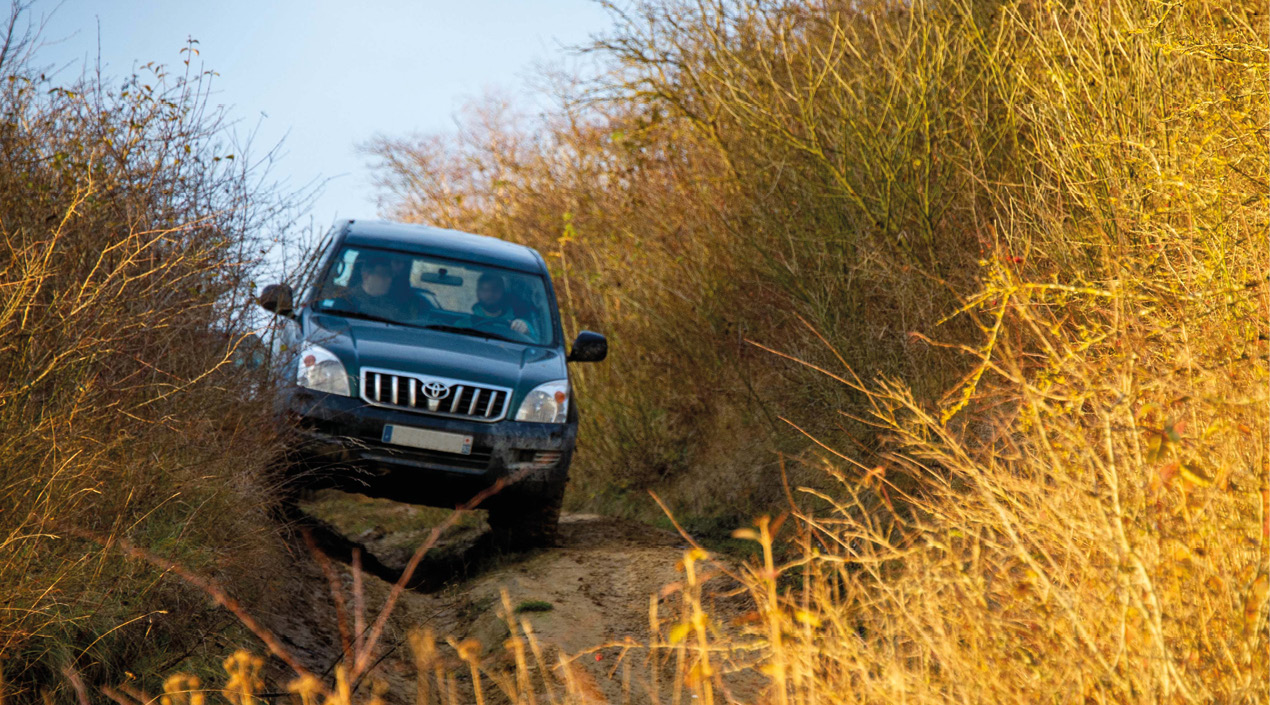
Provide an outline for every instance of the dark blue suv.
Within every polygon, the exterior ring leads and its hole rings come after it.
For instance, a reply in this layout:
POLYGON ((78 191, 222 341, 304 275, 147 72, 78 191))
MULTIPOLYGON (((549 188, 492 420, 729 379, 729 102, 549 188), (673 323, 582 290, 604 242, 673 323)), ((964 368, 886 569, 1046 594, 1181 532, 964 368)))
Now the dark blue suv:
POLYGON ((607 342, 602 335, 582 330, 567 353, 554 289, 543 257, 534 249, 487 237, 424 226, 350 220, 335 230, 299 293, 282 284, 264 288, 259 303, 280 318, 278 347, 286 352, 279 403, 300 431, 293 466, 308 485, 332 486, 369 495, 435 506, 456 506, 501 481, 506 486, 483 502, 492 529, 510 543, 522 547, 553 542, 577 432, 578 414, 567 363, 601 361, 607 356, 607 342))

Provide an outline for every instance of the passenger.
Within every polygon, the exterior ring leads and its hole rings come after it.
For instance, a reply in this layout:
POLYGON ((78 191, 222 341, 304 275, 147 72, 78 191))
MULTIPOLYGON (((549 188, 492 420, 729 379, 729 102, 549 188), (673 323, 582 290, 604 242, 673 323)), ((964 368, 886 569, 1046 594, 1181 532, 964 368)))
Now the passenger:
POLYGON ((473 315, 478 321, 487 320, 503 322, 513 331, 526 336, 532 339, 536 337, 529 322, 517 316, 513 309, 510 298, 506 293, 506 283, 501 275, 493 272, 487 272, 478 277, 477 292, 478 302, 472 306, 473 315))
POLYGON ((366 252, 358 261, 359 275, 356 285, 350 288, 345 298, 359 312, 394 320, 411 320, 419 317, 421 306, 419 300, 412 295, 408 282, 400 271, 405 269, 394 267, 393 257, 366 252))

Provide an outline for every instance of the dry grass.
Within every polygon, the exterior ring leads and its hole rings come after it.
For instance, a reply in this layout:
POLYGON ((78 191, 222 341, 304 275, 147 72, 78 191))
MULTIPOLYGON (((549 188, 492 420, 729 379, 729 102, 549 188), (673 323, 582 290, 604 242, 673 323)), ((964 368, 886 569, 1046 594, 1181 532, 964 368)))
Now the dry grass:
MULTIPOLYGON (((1267 243, 1267 15, 1252 5, 1210 2, 986 3, 952 0, 914 3, 650 3, 631 7, 601 49, 619 62, 596 103, 572 104, 531 138, 487 112, 455 140, 379 142, 392 213, 524 241, 551 255, 571 331, 584 324, 614 332, 615 359, 580 376, 587 408, 577 501, 616 507, 650 485, 669 486, 675 507, 783 506, 789 517, 737 532, 761 554, 729 579, 753 610, 736 625, 713 619, 702 589, 710 555, 698 549, 685 556, 675 613, 653 610, 646 640, 622 645, 624 662, 653 664, 622 689, 635 699, 659 702, 1266 702, 1270 505, 1267 243), (799 448, 789 493, 754 457, 781 448, 799 448)), ((416 638, 419 702, 592 703, 598 691, 572 653, 553 660, 505 601, 510 638, 488 658, 471 644, 416 638)), ((329 681, 300 677, 290 688, 302 702, 374 702, 381 696, 365 677, 376 643, 349 629, 347 671, 329 681)), ((232 657, 226 698, 245 704, 263 687, 251 656, 232 657)), ((168 681, 171 703, 196 684, 180 675, 168 681)), ((372 619, 344 613, 343 623, 379 624, 389 603, 372 619)))
MULTIPOLYGON (((638 133, 641 160, 670 155, 668 135, 691 124, 693 137, 674 147, 713 155, 673 159, 684 209, 649 199, 619 212, 618 244, 561 240, 598 260, 571 289, 574 306, 620 330, 677 389, 700 389, 702 368, 653 357, 667 339, 592 303, 622 298, 648 318, 714 340, 713 352, 732 366, 740 360, 698 316, 713 310, 698 295, 744 312, 757 291, 769 309, 744 318, 749 339, 840 382, 850 436, 878 439, 853 447, 793 382, 770 405, 808 435, 837 487, 796 500, 801 556, 783 569, 760 565, 744 580, 761 617, 755 668, 772 678, 767 701, 1246 702, 1266 700, 1268 543, 1267 370, 1267 28, 1264 10, 1241 3, 953 3, 644 3, 629 9, 602 49, 622 59, 616 109, 595 119, 616 145, 638 133), (718 271, 690 280, 673 257, 658 271, 626 272, 622 250, 660 252, 679 212, 694 222, 689 247, 707 242, 718 271), (647 299, 639 288, 626 299, 599 286, 618 271, 692 302, 681 308, 647 299), (812 323, 799 334, 780 312, 799 314, 812 323)), ((612 189, 515 190, 519 166, 509 166, 508 211, 570 210, 559 203, 653 190, 646 171, 612 189)), ((585 390, 616 408, 635 394, 621 380, 585 390)), ((499 234, 531 240, 542 219, 492 223, 499 234)), ((681 674, 707 699, 706 652, 681 674)), ((424 190, 407 208, 427 218, 442 200, 424 190)), ((582 151, 559 130, 551 137, 574 148, 536 153, 529 162, 582 151)), ((753 446, 739 445, 732 471, 745 472, 753 446)), ((597 474, 634 454, 591 460, 597 474)), ((695 431, 711 428, 714 411, 688 422, 695 431)), ((666 415, 682 409, 674 396, 658 400, 666 415)), ((451 209, 452 222, 491 223, 451 209)), ((714 397, 725 410, 745 402, 739 396, 714 397)))
MULTIPOLYGON (((1241 288, 1261 282, 1265 267, 1264 227, 1265 16, 1241 3, 1121 3, 1095 7, 963 2, 914 3, 645 2, 615 8, 616 28, 594 48, 613 69, 594 83, 561 87, 559 111, 531 124, 501 100, 476 104, 455 135, 380 139, 368 147, 378 162, 385 213, 522 241, 543 250, 561 287, 567 333, 587 326, 611 334, 616 354, 606 366, 578 372, 584 426, 571 505, 647 514, 643 491, 655 487, 683 513, 742 516, 777 504, 775 453, 798 454, 802 441, 776 419, 784 415, 815 434, 837 434, 843 448, 868 454, 878 449, 875 431, 837 413, 867 414, 866 398, 772 359, 746 342, 754 341, 823 366, 836 361, 798 319, 808 320, 863 378, 901 379, 921 403, 953 408, 978 387, 958 383, 973 370, 995 377, 981 365, 981 334, 1005 308, 983 287, 1002 270, 1028 285, 1024 298, 1038 306, 1072 306, 1063 336, 1106 337, 1106 326, 1157 327, 1176 335, 1180 319, 1201 315, 1241 346, 1260 331, 1241 288), (1111 291, 1131 297, 1142 321, 1103 317, 1111 291), (1172 308, 1182 296, 1205 298, 1216 310, 1172 308)), ((792 466, 801 483, 820 484, 819 478, 792 466)), ((990 346, 1013 334, 1002 327, 990 346)))
POLYGON ((183 562, 240 588, 245 599, 258 595, 257 566, 277 558, 263 469, 276 446, 256 374, 241 369, 250 275, 278 203, 256 185, 260 172, 234 151, 228 124, 208 102, 210 73, 199 71, 193 44, 176 70, 150 65, 116 85, 98 77, 56 86, 31 67, 34 36, 23 37, 23 4, 17 3, 0 57, 0 408, 0 662, 4 680, 0 698, 66 697, 69 675, 82 683, 117 682, 128 669, 170 669, 233 620, 210 606, 203 595, 160 571, 119 558, 108 546, 123 540, 183 562), (104 536, 104 547, 82 536, 104 536))

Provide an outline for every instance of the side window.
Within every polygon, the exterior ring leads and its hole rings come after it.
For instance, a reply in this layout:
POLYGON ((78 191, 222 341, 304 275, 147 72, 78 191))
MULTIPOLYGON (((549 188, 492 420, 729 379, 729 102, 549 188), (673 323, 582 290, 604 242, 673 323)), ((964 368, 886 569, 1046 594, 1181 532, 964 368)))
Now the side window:
POLYGON ((336 262, 331 274, 332 278, 332 283, 338 286, 344 287, 348 286, 351 278, 354 267, 354 263, 359 253, 357 250, 347 249, 343 254, 342 258, 336 262))
POLYGON ((329 271, 325 274, 326 280, 321 286, 317 296, 321 297, 318 303, 321 308, 328 308, 335 305, 336 299, 332 298, 340 289, 349 285, 354 269, 354 264, 359 254, 357 249, 345 248, 334 260, 329 271))
POLYGON ((303 305, 308 305, 321 287, 323 282, 318 281, 318 274, 324 270, 330 260, 336 256, 332 249, 333 232, 327 234, 315 249, 320 255, 309 258, 302 268, 297 280, 300 285, 298 300, 303 305))

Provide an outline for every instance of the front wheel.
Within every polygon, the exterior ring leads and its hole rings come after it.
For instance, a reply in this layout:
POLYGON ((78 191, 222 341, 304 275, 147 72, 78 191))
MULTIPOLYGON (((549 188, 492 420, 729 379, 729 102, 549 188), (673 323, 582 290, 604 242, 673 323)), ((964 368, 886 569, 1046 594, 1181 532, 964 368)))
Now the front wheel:
POLYGON ((488 509, 488 519, 494 539, 501 546, 510 550, 524 550, 555 545, 558 537, 558 528, 565 487, 563 483, 557 484, 552 483, 544 492, 531 494, 517 493, 500 498, 488 509))

